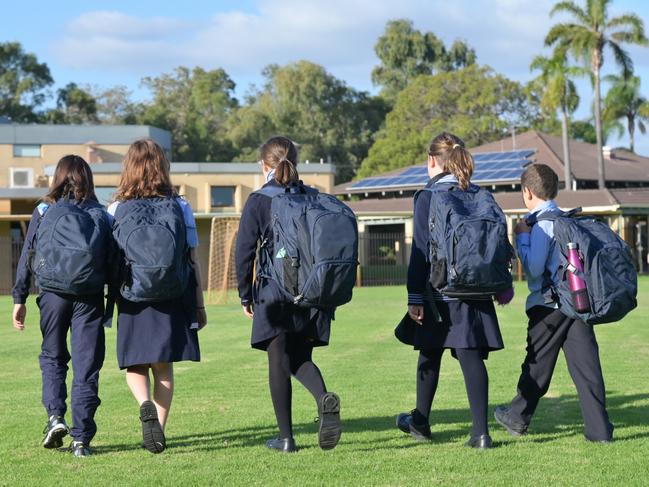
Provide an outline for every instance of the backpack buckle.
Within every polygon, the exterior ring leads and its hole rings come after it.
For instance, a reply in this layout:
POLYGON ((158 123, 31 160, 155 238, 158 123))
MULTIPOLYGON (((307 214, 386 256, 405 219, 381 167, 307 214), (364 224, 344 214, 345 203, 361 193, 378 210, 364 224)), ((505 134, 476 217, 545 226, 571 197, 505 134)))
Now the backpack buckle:
POLYGON ((300 303, 304 298, 304 295, 302 294, 298 294, 300 295, 295 296, 293 300, 293 304, 296 305, 300 303))

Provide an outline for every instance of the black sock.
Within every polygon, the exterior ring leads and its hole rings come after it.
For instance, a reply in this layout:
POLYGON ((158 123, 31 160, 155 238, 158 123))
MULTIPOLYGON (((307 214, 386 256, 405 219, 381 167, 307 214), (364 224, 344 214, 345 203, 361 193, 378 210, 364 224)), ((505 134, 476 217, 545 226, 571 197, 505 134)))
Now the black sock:
POLYGON ((413 420, 415 424, 424 424, 428 423, 430 411, 439 380, 440 367, 443 349, 436 349, 432 350, 424 350, 420 351, 417 368, 416 409, 413 414, 413 420))
POLYGON ((286 345, 285 334, 283 333, 273 339, 270 343, 267 349, 269 365, 269 383, 272 401, 279 429, 279 438, 288 438, 293 436, 292 429, 291 404, 292 390, 291 385, 289 356, 286 352, 286 345))
POLYGON ((463 373, 470 407, 472 416, 472 429, 471 436, 476 436, 488 434, 487 410, 488 408, 488 375, 480 350, 476 349, 455 349, 456 356, 458 357, 463 373))

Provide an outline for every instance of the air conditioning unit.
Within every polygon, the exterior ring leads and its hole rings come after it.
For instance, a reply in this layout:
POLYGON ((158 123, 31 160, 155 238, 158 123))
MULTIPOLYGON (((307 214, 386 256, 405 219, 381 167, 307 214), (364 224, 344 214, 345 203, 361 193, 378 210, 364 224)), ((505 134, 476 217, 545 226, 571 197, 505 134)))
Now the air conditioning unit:
POLYGON ((10 188, 34 188, 34 172, 33 168, 10 168, 10 188))

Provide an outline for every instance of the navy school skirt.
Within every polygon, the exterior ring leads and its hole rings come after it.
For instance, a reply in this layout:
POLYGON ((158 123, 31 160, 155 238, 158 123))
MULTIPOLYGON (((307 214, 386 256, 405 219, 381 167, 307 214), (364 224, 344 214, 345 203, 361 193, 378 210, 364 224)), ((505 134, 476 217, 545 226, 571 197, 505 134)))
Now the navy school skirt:
POLYGON ((424 325, 419 325, 410 319, 407 313, 396 328, 395 334, 400 341, 411 346, 416 350, 427 350, 444 348, 457 349, 480 349, 483 353, 483 358, 487 357, 489 352, 505 348, 503 342, 493 301, 489 300, 473 300, 461 301, 434 301, 442 321, 436 321, 430 304, 425 301, 424 318, 424 325))
POLYGON ((156 303, 135 303, 120 297, 118 305, 117 334, 117 355, 119 367, 123 369, 135 365, 184 361, 200 361, 200 353, 197 330, 189 328, 196 317, 193 308, 187 305, 187 301, 182 298, 156 303))

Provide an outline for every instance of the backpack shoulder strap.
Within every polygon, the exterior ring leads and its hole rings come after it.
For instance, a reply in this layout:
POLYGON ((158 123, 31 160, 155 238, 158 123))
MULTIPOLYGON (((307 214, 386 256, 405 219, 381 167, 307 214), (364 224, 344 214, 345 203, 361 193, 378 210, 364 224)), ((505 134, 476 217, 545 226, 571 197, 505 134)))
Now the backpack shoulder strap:
POLYGON ((270 186, 265 186, 253 192, 260 194, 273 198, 273 197, 286 192, 286 188, 280 187, 273 185, 268 185, 270 186))
POLYGON ((569 218, 582 211, 582 207, 578 207, 567 211, 555 210, 546 212, 540 215, 532 215, 526 219, 528 225, 532 226, 536 223, 540 221, 554 221, 561 217, 564 218, 569 218))

